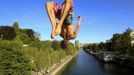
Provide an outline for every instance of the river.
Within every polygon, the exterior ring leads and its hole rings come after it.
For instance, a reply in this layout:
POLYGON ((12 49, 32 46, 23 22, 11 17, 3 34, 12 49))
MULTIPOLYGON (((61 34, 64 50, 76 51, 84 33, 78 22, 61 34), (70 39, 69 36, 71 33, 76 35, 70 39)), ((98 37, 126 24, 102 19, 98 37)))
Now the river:
POLYGON ((86 53, 85 51, 81 49, 78 55, 70 62, 66 68, 61 74, 62 75, 134 75, 134 70, 132 69, 127 68, 116 64, 109 63, 105 63, 96 59, 95 57, 91 55, 86 53))

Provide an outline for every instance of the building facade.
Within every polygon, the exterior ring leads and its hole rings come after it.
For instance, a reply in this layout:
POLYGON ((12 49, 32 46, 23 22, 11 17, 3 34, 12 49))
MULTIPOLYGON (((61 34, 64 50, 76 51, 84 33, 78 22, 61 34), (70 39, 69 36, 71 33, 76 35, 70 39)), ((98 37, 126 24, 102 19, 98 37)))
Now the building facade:
POLYGON ((133 32, 132 31, 130 35, 131 37, 131 45, 134 46, 134 31, 133 32))

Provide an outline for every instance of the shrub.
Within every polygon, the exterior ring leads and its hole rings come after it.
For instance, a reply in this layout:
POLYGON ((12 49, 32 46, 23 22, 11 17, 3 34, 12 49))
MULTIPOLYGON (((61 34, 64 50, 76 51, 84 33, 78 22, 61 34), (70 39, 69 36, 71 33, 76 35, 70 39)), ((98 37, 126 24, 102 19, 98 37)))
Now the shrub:
POLYGON ((75 45, 70 44, 67 46, 66 53, 68 55, 72 55, 76 52, 77 48, 78 47, 73 46, 75 45))
POLYGON ((52 48, 55 50, 59 50, 61 48, 60 43, 59 41, 52 41, 52 48))
POLYGON ((21 33, 17 35, 15 39, 15 40, 20 41, 21 41, 25 44, 27 44, 31 43, 31 39, 28 37, 29 36, 23 33, 21 33))
POLYGON ((13 41, 0 41, 0 72, 5 75, 31 75, 31 70, 30 61, 26 54, 23 52, 22 47, 22 43, 13 41))

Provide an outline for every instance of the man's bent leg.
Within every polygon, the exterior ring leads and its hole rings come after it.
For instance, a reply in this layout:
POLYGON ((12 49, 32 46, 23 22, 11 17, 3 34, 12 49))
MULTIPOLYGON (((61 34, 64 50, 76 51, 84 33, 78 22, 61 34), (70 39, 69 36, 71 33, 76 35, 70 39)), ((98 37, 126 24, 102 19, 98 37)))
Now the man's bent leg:
POLYGON ((71 2, 67 2, 67 0, 65 3, 64 10, 62 14, 58 24, 56 29, 55 30, 55 35, 59 35, 61 32, 61 28, 63 24, 63 22, 65 19, 69 11, 71 6, 70 7, 71 3, 70 5, 71 2))
POLYGON ((46 4, 46 8, 48 16, 52 25, 52 27, 51 38, 53 39, 55 35, 54 32, 56 27, 56 23, 54 11, 54 6, 52 2, 47 2, 46 4))

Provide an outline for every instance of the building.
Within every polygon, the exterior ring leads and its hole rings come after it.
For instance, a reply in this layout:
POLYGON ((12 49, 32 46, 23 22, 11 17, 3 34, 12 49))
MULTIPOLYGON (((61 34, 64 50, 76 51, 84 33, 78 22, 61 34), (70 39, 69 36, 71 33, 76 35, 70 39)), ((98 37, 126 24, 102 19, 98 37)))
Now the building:
POLYGON ((131 43, 133 47, 134 45, 134 32, 131 32, 130 37, 131 35, 131 43))
POLYGON ((75 44, 78 48, 80 48, 80 44, 79 40, 77 40, 76 39, 75 44))

